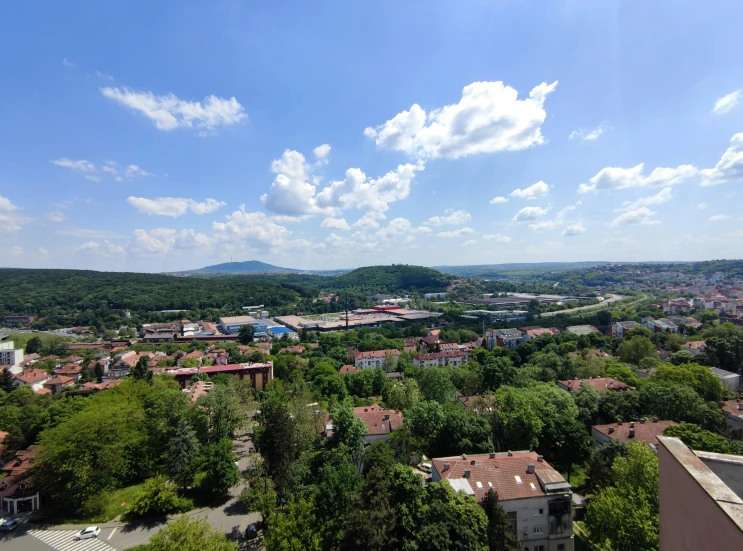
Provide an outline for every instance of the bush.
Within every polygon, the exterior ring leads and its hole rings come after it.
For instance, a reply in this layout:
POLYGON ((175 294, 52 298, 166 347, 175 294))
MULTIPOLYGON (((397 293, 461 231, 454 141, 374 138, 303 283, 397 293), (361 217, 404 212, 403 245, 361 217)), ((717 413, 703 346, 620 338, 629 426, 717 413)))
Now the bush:
POLYGON ((129 514, 133 516, 151 516, 175 513, 184 512, 191 508, 189 500, 179 497, 174 483, 170 481, 163 474, 146 480, 141 492, 136 496, 131 508, 129 514))

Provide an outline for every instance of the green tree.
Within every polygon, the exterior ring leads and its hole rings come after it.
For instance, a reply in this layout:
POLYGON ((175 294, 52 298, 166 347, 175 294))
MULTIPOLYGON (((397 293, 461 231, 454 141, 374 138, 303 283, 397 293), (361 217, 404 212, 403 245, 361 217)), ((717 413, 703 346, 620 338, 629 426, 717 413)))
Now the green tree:
POLYGON ((413 408, 417 406, 421 399, 420 389, 416 380, 412 378, 408 378, 398 383, 393 383, 387 387, 383 396, 387 408, 401 411, 413 408))
POLYGON ((724 437, 718 434, 703 429, 697 425, 690 423, 682 423, 678 425, 669 427, 664 431, 664 435, 667 436, 680 438, 689 448, 694 450, 728 454, 732 451, 729 441, 724 437))
POLYGON ((657 357, 654 344, 646 337, 637 336, 624 340, 618 347, 617 352, 622 362, 638 365, 641 360, 646 357, 657 357))
POLYGON ((236 543, 228 541, 224 533, 219 530, 212 528, 206 518, 194 519, 187 516, 182 516, 174 521, 170 522, 150 539, 148 551, 237 551, 238 547, 236 543))
POLYGON ((145 481, 142 490, 135 497, 130 510, 131 515, 140 517, 167 514, 181 512, 185 510, 187 505, 177 494, 176 486, 163 475, 159 475, 145 481))
POLYGON ((129 375, 136 380, 141 380, 147 382, 151 384, 153 379, 153 373, 148 369, 149 357, 147 356, 140 356, 135 366, 130 369, 129 375))
POLYGON ((322 547, 322 539, 316 528, 315 508, 311 501, 300 499, 289 501, 284 510, 276 514, 271 522, 266 528, 263 543, 267 551, 320 551, 322 547))
POLYGON ((487 536, 488 548, 491 551, 516 551, 518 543, 513 526, 507 514, 499 502, 498 494, 491 487, 488 491, 482 503, 482 505, 488 520, 487 536))
POLYGON ((452 382, 452 372, 451 368, 445 367, 429 368, 423 370, 418 378, 420 389, 425 399, 436 401, 442 403, 449 401, 452 399, 456 390, 452 382))
POLYGON ((592 500, 587 509, 586 523, 593 538, 600 542, 609 540, 614 551, 654 550, 658 548, 659 526, 658 467, 658 457, 645 443, 633 443, 628 446, 629 450, 627 457, 615 457, 612 469, 614 486, 603 489, 592 500))
POLYGON ((592 386, 584 384, 580 386, 574 396, 574 400, 579 412, 578 417, 579 420, 588 426, 592 425, 596 418, 598 412, 599 396, 597 392, 592 386))
POLYGON ((393 508, 391 486, 387 471, 378 466, 374 466, 368 473, 362 490, 350 514, 346 536, 342 542, 341 549, 365 551, 383 551, 397 547, 394 535, 396 528, 396 516, 393 508))
POLYGON ((26 344, 26 354, 40 353, 43 347, 43 342, 39 336, 33 336, 26 344))
POLYGON ((16 383, 12 376, 10 372, 7 368, 3 368, 0 377, 0 389, 4 390, 5 392, 9 393, 13 391, 16 383))
POLYGON ((266 524, 271 524, 277 507, 277 501, 278 497, 272 479, 265 474, 262 476, 253 477, 250 481, 249 485, 242 490, 237 500, 248 510, 259 512, 266 524))
POLYGON ((595 492, 612 485, 613 481, 612 467, 616 457, 628 457, 629 451, 626 444, 615 440, 602 445, 592 451, 588 464, 588 469, 589 487, 595 492))
POLYGON ((239 482, 240 478, 240 472, 235 463, 237 458, 232 449, 232 440, 225 438, 217 442, 207 445, 204 450, 203 464, 205 468, 205 476, 201 484, 205 488, 212 493, 216 495, 224 495, 233 486, 239 482))
POLYGON ((351 400, 347 399, 331 411, 331 416, 333 423, 333 433, 330 441, 331 445, 336 446, 343 444, 347 446, 350 450, 356 450, 362 444, 362 439, 366 433, 366 427, 362 421, 355 418, 353 404, 351 400))
POLYGON ((652 377, 653 381, 672 381, 681 383, 694 389, 700 396, 703 400, 708 401, 719 402, 722 398, 723 388, 721 380, 712 373, 709 367, 700 365, 696 363, 687 363, 678 365, 661 365, 652 377))
POLYGON ((195 432, 193 431, 185 418, 180 418, 168 446, 167 465, 169 473, 184 491, 192 481, 196 470, 199 456, 199 444, 195 432))
POLYGON ((238 334, 238 341, 244 345, 248 345, 252 343, 254 339, 255 334, 255 330, 254 325, 246 324, 241 326, 238 334))
POLYGON ((475 500, 463 493, 457 493, 445 482, 436 482, 429 485, 428 491, 424 500, 424 506, 421 520, 419 524, 419 550, 424 551, 447 551, 453 549, 465 551, 484 551, 487 547, 487 535, 488 519, 484 510, 475 500))

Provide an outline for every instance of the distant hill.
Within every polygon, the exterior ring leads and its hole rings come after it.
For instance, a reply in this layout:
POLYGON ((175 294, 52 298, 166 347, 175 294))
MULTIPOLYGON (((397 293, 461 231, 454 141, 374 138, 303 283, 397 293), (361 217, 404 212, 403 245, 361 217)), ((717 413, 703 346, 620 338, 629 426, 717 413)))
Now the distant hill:
POLYGON ((348 273, 338 276, 332 280, 332 287, 341 289, 353 287, 363 289, 370 292, 387 292, 391 293, 404 291, 419 292, 440 292, 444 291, 451 278, 434 269, 419 266, 405 265, 385 265, 359 268, 348 273))
POLYGON ((248 261, 223 263, 209 266, 199 269, 180 272, 186 274, 248 274, 271 273, 297 273, 301 270, 280 267, 254 260, 248 261))
POLYGON ((542 273, 554 271, 579 270, 609 264, 609 262, 599 261, 592 262, 553 262, 531 263, 511 263, 484 265, 442 266, 436 266, 432 268, 443 273, 463 277, 499 277, 542 273))

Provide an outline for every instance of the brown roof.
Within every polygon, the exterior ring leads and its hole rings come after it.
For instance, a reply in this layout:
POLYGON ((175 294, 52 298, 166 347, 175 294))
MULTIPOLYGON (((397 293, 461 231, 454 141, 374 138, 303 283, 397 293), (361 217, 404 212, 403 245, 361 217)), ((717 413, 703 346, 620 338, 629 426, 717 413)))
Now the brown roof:
POLYGON ((195 350, 183 356, 181 359, 200 358, 201 358, 205 355, 199 350, 195 350))
POLYGON ((382 409, 377 403, 370 406, 358 407, 354 408, 354 416, 365 424, 367 431, 367 435, 382 435, 391 433, 394 430, 399 430, 403 425, 403 417, 401 412, 396 410, 388 410, 382 409))
POLYGON ((496 395, 473 395, 471 396, 459 396, 458 399, 463 405, 469 409, 473 409, 478 400, 484 400, 488 402, 492 402, 496 395))
POLYGON ((737 417, 743 415, 743 402, 739 399, 734 400, 729 400, 722 402, 722 408, 725 413, 737 417))
POLYGON ((281 350, 281 352, 290 353, 300 354, 304 352, 305 351, 305 347, 298 345, 296 346, 290 346, 285 348, 281 350))
MULTIPOLYGON (((541 335, 557 335, 559 332, 559 330, 555 328, 540 328, 542 327, 532 328, 531 327, 525 330, 531 339, 535 339, 541 335)), ((523 331, 525 329, 519 329, 523 331)))
POLYGON ((340 368, 339 372, 342 376, 344 374, 358 372, 358 369, 351 365, 344 365, 340 368))
POLYGON ((66 375, 79 374, 83 371, 83 366, 75 364, 66 364, 65 366, 57 370, 56 374, 66 375))
POLYGON ((52 393, 52 391, 51 389, 42 387, 42 388, 35 390, 34 393, 40 395, 47 395, 52 393))
POLYGON ((458 351, 459 349, 459 344, 455 343, 441 343, 440 346, 440 350, 443 351, 458 351))
POLYGON ((659 443, 657 437, 662 436, 666 428, 677 425, 676 422, 668 420, 640 422, 642 421, 616 423, 601 425, 594 425, 592 429, 613 440, 626 443, 637 441, 644 442, 656 448, 659 443), (634 436, 630 438, 630 430, 634 430, 634 436))
POLYGON ((15 379, 19 380, 26 384, 30 385, 45 380, 49 378, 49 376, 45 370, 39 369, 27 369, 22 373, 15 376, 15 379))
POLYGON ((200 397, 205 395, 212 390, 214 383, 210 382, 202 381, 197 381, 188 389, 189 399, 194 402, 197 401, 200 397))
POLYGON ((561 475, 545 461, 539 461, 540 457, 536 452, 520 451, 468 456, 464 455, 454 457, 433 459, 432 464, 443 480, 450 481, 464 479, 470 486, 476 499, 480 502, 491 488, 498 493, 500 501, 544 496, 555 491, 562 493, 569 489, 569 485, 561 475), (528 472, 533 465, 533 472, 528 472))
POLYGON ((683 345, 686 349, 700 350, 704 350, 706 347, 706 342, 704 341, 691 341, 693 342, 688 342, 683 345))
POLYGON ((355 360, 364 359, 385 358, 389 354, 395 356, 400 356, 400 351, 396 349, 390 349, 388 350, 382 350, 372 351, 360 352, 355 355, 355 360))
POLYGON ((600 393, 610 390, 621 392, 629 391, 633 390, 633 388, 618 380, 610 378, 595 378, 591 379, 583 379, 563 380, 559 381, 560 386, 567 387, 570 391, 576 391, 584 384, 592 387, 600 393))

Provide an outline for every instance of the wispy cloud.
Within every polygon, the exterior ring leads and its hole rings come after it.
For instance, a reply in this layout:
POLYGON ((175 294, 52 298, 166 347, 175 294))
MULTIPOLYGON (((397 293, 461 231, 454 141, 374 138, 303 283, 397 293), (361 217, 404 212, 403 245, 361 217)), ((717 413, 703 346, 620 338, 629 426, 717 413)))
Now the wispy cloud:
POLYGON ((713 113, 719 115, 726 114, 735 108, 739 102, 742 90, 738 89, 718 99, 715 103, 713 109, 713 113))

